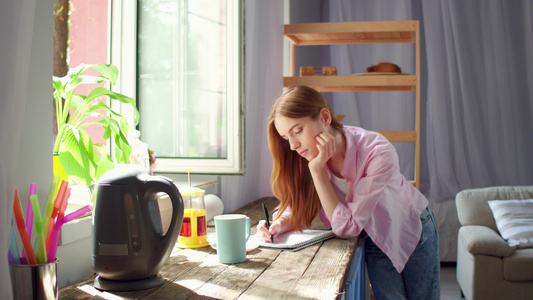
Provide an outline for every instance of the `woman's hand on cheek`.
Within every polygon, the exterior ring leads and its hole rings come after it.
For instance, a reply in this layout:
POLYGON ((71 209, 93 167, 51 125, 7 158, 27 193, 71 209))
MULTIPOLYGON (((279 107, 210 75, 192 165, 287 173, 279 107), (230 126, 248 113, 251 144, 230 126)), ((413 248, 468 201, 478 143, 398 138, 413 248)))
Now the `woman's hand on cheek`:
POLYGON ((335 141, 335 137, 327 132, 323 132, 317 136, 316 139, 318 143, 317 146, 318 154, 316 157, 309 161, 309 167, 311 171, 319 170, 323 170, 326 163, 332 157, 335 152, 336 148, 335 141))

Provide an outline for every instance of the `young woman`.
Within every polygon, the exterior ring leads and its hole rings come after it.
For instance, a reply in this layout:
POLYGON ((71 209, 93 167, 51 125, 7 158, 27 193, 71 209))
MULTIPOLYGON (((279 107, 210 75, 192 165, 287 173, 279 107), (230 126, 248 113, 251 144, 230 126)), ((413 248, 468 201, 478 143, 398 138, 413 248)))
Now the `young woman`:
POLYGON ((365 257, 370 281, 376 299, 440 299, 440 287, 439 239, 433 214, 428 206, 428 201, 400 172, 397 152, 392 144, 380 134, 357 127, 341 125, 334 117, 326 100, 320 93, 308 86, 289 87, 274 104, 271 110, 267 126, 269 146, 273 159, 273 168, 271 176, 271 185, 274 196, 280 200, 279 210, 268 230, 263 220, 257 226, 259 238, 266 242, 289 230, 301 230, 305 227, 309 227, 316 216, 340 238, 365 237, 365 257))

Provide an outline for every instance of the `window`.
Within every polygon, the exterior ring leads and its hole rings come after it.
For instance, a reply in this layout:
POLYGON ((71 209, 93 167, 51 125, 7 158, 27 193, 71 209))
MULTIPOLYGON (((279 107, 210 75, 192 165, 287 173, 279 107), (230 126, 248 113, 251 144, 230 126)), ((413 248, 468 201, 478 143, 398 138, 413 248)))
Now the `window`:
POLYGON ((139 129, 141 133, 141 140, 157 153, 157 172, 185 173, 188 168, 193 168, 194 173, 215 174, 237 174, 243 172, 243 145, 244 137, 242 100, 243 96, 243 8, 240 0, 142 0, 134 1, 112 2, 112 63, 120 67, 121 75, 120 81, 129 83, 122 88, 131 89, 137 100, 140 114, 139 129), (137 28, 133 34, 124 28, 137 28))

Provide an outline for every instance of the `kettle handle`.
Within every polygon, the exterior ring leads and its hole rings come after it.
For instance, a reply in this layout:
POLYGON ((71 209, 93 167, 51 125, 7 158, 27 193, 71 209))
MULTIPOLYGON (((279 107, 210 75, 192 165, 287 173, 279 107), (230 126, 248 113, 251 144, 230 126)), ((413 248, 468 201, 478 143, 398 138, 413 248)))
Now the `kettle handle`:
POLYGON ((183 204, 183 200, 178 189, 171 180, 163 176, 149 176, 146 180, 146 189, 144 195, 149 196, 154 195, 159 192, 165 192, 169 197, 172 204, 172 218, 167 233, 162 237, 160 241, 162 244, 157 247, 161 252, 156 254, 157 257, 168 256, 173 248, 169 243, 176 243, 181 227, 184 213, 183 204))

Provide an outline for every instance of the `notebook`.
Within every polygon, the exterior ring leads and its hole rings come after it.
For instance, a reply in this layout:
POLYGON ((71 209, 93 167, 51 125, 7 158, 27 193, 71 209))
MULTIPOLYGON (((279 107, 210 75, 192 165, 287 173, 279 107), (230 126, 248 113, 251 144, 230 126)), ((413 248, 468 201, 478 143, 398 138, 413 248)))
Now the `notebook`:
POLYGON ((335 234, 330 230, 317 230, 305 229, 301 232, 295 231, 291 231, 284 233, 280 235, 275 243, 270 243, 259 241, 259 246, 267 248, 274 248, 278 249, 296 251, 315 244, 328 239, 335 237, 335 234))

